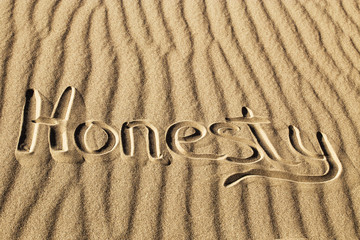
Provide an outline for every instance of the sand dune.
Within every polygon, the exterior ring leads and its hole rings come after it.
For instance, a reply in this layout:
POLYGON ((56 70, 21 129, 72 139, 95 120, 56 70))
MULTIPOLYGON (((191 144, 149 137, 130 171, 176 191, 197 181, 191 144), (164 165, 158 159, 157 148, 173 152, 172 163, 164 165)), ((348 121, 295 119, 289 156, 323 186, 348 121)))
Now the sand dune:
POLYGON ((276 0, 182 1, 50 0, 25 1, 1 0, 0 8, 0 239, 360 239, 360 4, 353 0, 334 1, 276 0))

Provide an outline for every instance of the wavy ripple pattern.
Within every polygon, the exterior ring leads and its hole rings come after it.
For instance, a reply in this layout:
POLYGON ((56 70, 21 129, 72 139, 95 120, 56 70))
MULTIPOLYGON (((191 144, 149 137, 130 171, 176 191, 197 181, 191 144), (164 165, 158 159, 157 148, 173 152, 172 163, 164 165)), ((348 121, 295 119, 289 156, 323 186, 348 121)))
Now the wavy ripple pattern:
MULTIPOLYGON (((125 1, 105 0, 38 0, 34 1, 2 0, 0 7, 0 239, 312 239, 360 239, 360 4, 354 0, 327 1, 281 0, 247 0, 231 1, 189 0, 160 1, 156 0, 125 1), (45 166, 20 166, 14 157, 26 89, 33 88, 39 90, 53 104, 68 85, 79 90, 85 102, 87 118, 103 121, 120 130, 122 123, 136 119, 149 119, 159 128, 162 152, 166 152, 165 129, 173 123, 184 120, 198 121, 206 125, 216 122, 224 122, 226 117, 240 116, 243 106, 251 108, 256 114, 270 119, 272 123, 266 130, 280 154, 287 157, 292 156, 287 150, 286 135, 287 125, 296 125, 309 139, 305 140, 305 146, 317 152, 315 133, 319 131, 326 133, 343 164, 344 174, 331 184, 307 185, 266 178, 249 178, 232 188, 224 188, 222 179, 237 170, 247 169, 206 160, 187 160, 164 154, 173 161, 168 167, 147 161, 142 130, 136 133, 138 155, 131 159, 118 158, 113 161, 90 162, 74 165, 54 162, 51 158, 45 166)), ((213 154, 236 153, 239 145, 216 138, 194 151, 213 154)), ((306 171, 313 171, 308 164, 306 171)))

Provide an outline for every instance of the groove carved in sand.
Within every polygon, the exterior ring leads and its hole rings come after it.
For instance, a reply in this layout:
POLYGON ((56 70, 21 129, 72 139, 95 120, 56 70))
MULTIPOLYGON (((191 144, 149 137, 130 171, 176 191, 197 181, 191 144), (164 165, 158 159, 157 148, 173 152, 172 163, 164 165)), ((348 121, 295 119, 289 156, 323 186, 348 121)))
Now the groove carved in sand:
MULTIPOLYGON (((74 133, 74 138, 76 145, 77 149, 81 151, 82 154, 85 159, 89 159, 91 155, 96 155, 99 161, 103 159, 100 157, 103 157, 109 154, 116 148, 119 143, 119 136, 114 128, 100 121, 90 120, 80 124, 76 129, 74 133), (97 144, 92 143, 93 138, 99 137, 100 133, 93 136, 89 136, 94 127, 103 132, 104 139, 97 144)), ((114 156, 110 156, 110 158, 114 158, 114 156)))
POLYGON ((47 128, 40 128, 40 123, 29 124, 32 119, 36 119, 45 114, 49 111, 51 107, 49 102, 45 100, 44 96, 40 92, 36 90, 31 89, 26 92, 25 101, 22 118, 21 125, 20 133, 18 143, 15 153, 16 158, 18 159, 21 164, 33 163, 34 160, 37 159, 38 163, 43 163, 47 161, 50 154, 48 146, 48 142, 44 139, 37 136, 45 136, 47 128))
POLYGON ((73 87, 67 87, 56 103, 50 118, 41 116, 34 120, 33 120, 35 124, 41 124, 49 126, 49 136, 50 152, 52 156, 56 161, 74 163, 82 161, 82 157, 70 141, 73 140, 73 134, 75 127, 84 121, 85 117, 84 111, 85 107, 84 101, 78 91, 73 87))
MULTIPOLYGON (((293 151, 305 158, 313 160, 322 160, 327 162, 329 168, 321 175, 316 176, 310 175, 300 175, 282 171, 270 170, 266 170, 259 168, 255 168, 245 172, 235 173, 225 179, 224 186, 229 187, 233 186, 239 183, 244 179, 248 177, 265 177, 301 183, 323 183, 331 181, 339 177, 342 172, 342 165, 334 149, 325 134, 320 132, 317 133, 317 137, 322 153, 323 154, 319 154, 312 152, 305 148, 302 142, 299 129, 291 125, 289 127, 289 144, 293 151)), ((260 123, 267 123, 260 119, 256 118, 250 109, 244 106, 243 111, 243 117, 235 118, 227 118, 227 121, 239 124, 246 124, 249 128, 258 146, 260 146, 263 152, 262 157, 266 156, 269 161, 274 164, 279 163, 282 165, 287 162, 278 153, 263 129, 261 128, 260 123)))
MULTIPOLYGON (((135 148, 134 129, 141 128, 146 128, 146 137, 147 153, 150 159, 165 165, 169 164, 168 160, 164 160, 160 147, 160 135, 158 130, 149 120, 136 120, 123 123, 120 135, 116 129, 100 121, 91 120, 84 122, 84 103, 78 91, 72 87, 67 87, 56 104, 50 117, 44 117, 42 110, 42 95, 36 90, 29 90, 26 94, 26 102, 24 107, 20 135, 16 153, 20 163, 29 162, 28 156, 35 153, 39 132, 40 125, 45 125, 49 127, 49 139, 50 153, 56 161, 61 162, 75 163, 95 157, 101 161, 103 156, 107 155, 111 159, 118 155, 114 151, 120 142, 124 155, 130 157, 135 157, 135 148), (97 128, 100 135, 93 135, 97 128)), ((226 118, 226 122, 219 122, 211 124, 208 128, 198 122, 190 121, 182 121, 172 124, 166 131, 165 136, 167 146, 170 152, 191 160, 215 160, 237 165, 242 164, 248 165, 257 163, 263 160, 269 161, 275 167, 300 166, 301 161, 293 161, 282 158, 277 151, 261 125, 271 123, 268 119, 255 116, 249 108, 243 106, 242 117, 226 118), (198 142, 205 138, 209 132, 215 136, 239 143, 244 146, 251 149, 252 155, 242 158, 225 154, 197 153, 186 149, 186 145, 198 142), (246 125, 253 137, 253 141, 236 135, 242 125, 246 125)), ((225 179, 224 186, 228 187, 236 185, 244 179, 251 176, 275 178, 288 181, 306 183, 319 183, 331 181, 339 176, 342 171, 342 165, 325 134, 318 132, 317 137, 322 151, 322 155, 306 149, 302 142, 299 129, 289 125, 289 145, 292 151, 306 159, 327 161, 329 167, 324 174, 318 176, 300 175, 284 171, 268 170, 257 167, 247 171, 233 174, 225 179)), ((46 148, 43 141, 38 144, 38 148, 44 151, 46 148)))
POLYGON ((301 175, 293 174, 288 172, 280 171, 257 169, 253 169, 246 172, 237 173, 233 174, 226 179, 223 186, 229 187, 233 186, 239 183, 243 180, 248 177, 265 177, 284 180, 293 182, 304 183, 323 183, 331 181, 339 177, 342 172, 342 165, 334 150, 325 134, 319 132, 317 135, 318 140, 322 150, 324 160, 326 160, 329 165, 328 170, 322 175, 317 176, 301 175))
MULTIPOLYGON (((143 127, 146 129, 147 135, 146 139, 147 151, 150 160, 155 161, 161 161, 163 158, 160 148, 160 141, 159 132, 157 128, 153 124, 146 120, 137 120, 133 121, 124 123, 121 130, 122 142, 124 153, 127 156, 133 157, 135 154, 135 148, 134 129, 137 128, 143 127), (126 143, 130 142, 130 149, 127 151, 126 143)), ((163 164, 168 164, 167 162, 163 164)))

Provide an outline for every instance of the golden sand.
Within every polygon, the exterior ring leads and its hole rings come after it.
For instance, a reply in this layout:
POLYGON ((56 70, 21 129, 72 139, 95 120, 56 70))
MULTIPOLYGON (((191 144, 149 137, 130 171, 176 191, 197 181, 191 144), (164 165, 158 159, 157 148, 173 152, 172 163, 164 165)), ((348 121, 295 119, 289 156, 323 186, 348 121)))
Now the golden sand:
POLYGON ((136 1, 98 0, 0 0, 0 239, 273 239, 360 239, 360 3, 354 0, 315 1, 295 0, 164 1, 146 0, 136 1))

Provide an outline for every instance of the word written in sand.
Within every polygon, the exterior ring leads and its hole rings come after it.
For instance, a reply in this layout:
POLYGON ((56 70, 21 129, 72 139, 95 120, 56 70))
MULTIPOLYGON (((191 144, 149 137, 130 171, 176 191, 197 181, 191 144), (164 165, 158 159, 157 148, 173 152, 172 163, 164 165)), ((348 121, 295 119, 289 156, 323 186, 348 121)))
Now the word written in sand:
MULTIPOLYGON (((18 161, 23 165, 45 163, 52 157, 56 162, 75 163, 101 161, 112 158, 120 154, 124 157, 135 157, 135 144, 134 129, 146 129, 146 147, 148 156, 151 161, 166 165, 170 164, 170 160, 161 153, 159 130, 150 122, 146 120, 136 120, 123 123, 120 132, 102 121, 90 120, 85 120, 85 104, 79 92, 73 87, 69 87, 64 90, 53 109, 51 105, 38 90, 30 89, 26 93, 19 138, 15 154, 18 161)), ((167 128, 165 135, 165 143, 170 153, 188 159, 197 160, 215 160, 225 164, 256 166, 249 169, 233 173, 224 180, 224 186, 234 186, 244 179, 250 177, 259 176, 303 183, 324 183, 335 179, 342 173, 342 166, 334 150, 325 134, 318 132, 317 137, 322 153, 313 152, 305 148, 301 139, 299 129, 293 126, 289 126, 289 145, 296 154, 307 159, 324 161, 328 166, 324 174, 316 175, 310 175, 295 174, 289 171, 266 169, 256 164, 261 161, 267 161, 274 166, 280 169, 288 163, 280 156, 261 125, 271 123, 265 118, 255 116, 249 108, 245 107, 242 110, 242 117, 226 118, 224 122, 217 122, 212 124, 207 128, 202 124, 192 121, 181 121, 173 124, 167 128), (215 154, 200 154, 189 150, 188 145, 200 141, 209 133, 217 137, 238 143, 250 149, 252 155, 245 157, 237 157, 215 154), (236 136, 236 132, 240 131, 240 126, 246 126, 254 139, 249 139, 236 136)))

